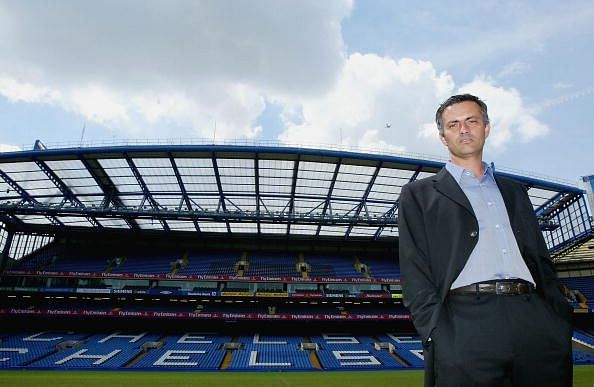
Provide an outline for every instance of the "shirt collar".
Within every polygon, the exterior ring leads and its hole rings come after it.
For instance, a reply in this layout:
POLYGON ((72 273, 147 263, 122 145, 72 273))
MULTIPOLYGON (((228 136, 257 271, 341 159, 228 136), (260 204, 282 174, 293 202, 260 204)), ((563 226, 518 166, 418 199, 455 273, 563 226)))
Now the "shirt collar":
MULTIPOLYGON (((450 161, 448 161, 445 166, 445 167, 460 185, 463 174, 467 169, 455 164, 450 161)), ((485 172, 483 176, 488 176, 491 178, 494 178, 492 166, 483 161, 482 163, 485 172)), ((474 177, 474 174, 471 175, 474 177)))

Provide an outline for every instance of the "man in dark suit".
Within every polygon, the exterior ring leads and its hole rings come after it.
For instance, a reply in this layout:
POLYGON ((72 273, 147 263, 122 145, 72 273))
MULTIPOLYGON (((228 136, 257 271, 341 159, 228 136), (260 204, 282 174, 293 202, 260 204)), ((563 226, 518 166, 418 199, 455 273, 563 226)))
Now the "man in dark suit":
POLYGON ((570 386, 572 382, 571 324, 572 308, 566 303, 525 187, 516 181, 494 175, 492 167, 482 160, 483 147, 491 129, 486 104, 475 96, 465 94, 451 97, 440 106, 436 114, 439 137, 449 151, 450 161, 434 176, 407 184, 401 192, 399 210, 399 248, 404 304, 410 309, 414 324, 423 339, 426 365, 425 385, 454 386, 570 386))

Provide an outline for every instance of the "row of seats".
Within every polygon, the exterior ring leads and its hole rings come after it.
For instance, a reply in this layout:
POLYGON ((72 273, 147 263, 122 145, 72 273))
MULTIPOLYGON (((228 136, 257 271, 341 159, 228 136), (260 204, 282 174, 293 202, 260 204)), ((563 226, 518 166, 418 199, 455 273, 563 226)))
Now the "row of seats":
MULTIPOLYGON (((590 350, 594 350, 594 329, 589 330, 584 330, 583 332, 575 331, 573 333, 573 337, 574 341, 590 348, 590 350)), ((594 364, 594 355, 586 352, 574 349, 574 364, 583 365, 594 364)))
POLYGON ((226 354, 225 350, 213 350, 209 348, 178 348, 180 349, 151 350, 137 362, 132 365, 131 368, 140 369, 183 369, 206 370, 218 370, 220 367, 226 354))
POLYGON ((295 268, 295 265, 271 264, 260 264, 254 263, 250 265, 248 270, 244 272, 244 276, 249 277, 296 277, 298 274, 295 268))
MULTIPOLYGON (((165 336, 156 333, 138 332, 130 334, 115 332, 107 334, 93 334, 78 332, 29 332, 14 335, 0 334, 0 369, 18 368, 75 369, 120 369, 125 368, 173 370, 177 369, 216 370, 223 368, 231 370, 247 370, 280 369, 289 370, 316 369, 316 357, 323 369, 380 369, 423 368, 423 360, 420 337, 416 336, 387 333, 373 337, 345 334, 323 334, 306 337, 300 336, 275 336, 255 334, 233 338, 227 335, 193 333, 165 336), (391 344, 396 352, 393 356, 385 349, 377 349, 373 344, 379 341, 391 344), (318 343, 319 348, 312 352, 300 350, 299 344, 304 342, 318 343), (229 351, 222 348, 223 343, 232 342, 242 343, 241 349, 229 351), (223 366, 225 356, 229 356, 230 362, 223 366)), ((581 351, 574 351, 574 364, 594 364, 594 356, 581 351)), ((575 332, 574 336, 590 340, 594 338, 587 332, 575 332)))
MULTIPOLYGON (((222 344, 233 340, 230 336, 209 333, 205 334, 193 333, 162 337, 158 334, 144 332, 128 334, 117 332, 109 334, 94 334, 55 332, 29 332, 24 334, 9 336, 0 342, 0 368, 41 368, 104 369, 132 368, 147 369, 177 369, 216 370, 222 367, 225 356, 230 356, 230 361, 223 367, 230 370, 282 369, 295 370, 317 368, 312 357, 317 357, 323 369, 337 369, 376 368, 383 369, 402 368, 406 366, 385 350, 378 350, 373 347, 373 338, 366 336, 356 336, 345 334, 330 334, 311 337, 311 341, 323 344, 324 340, 332 341, 331 347, 318 349, 314 354, 300 349, 298 345, 310 339, 302 336, 273 336, 256 334, 234 338, 234 342, 241 343, 243 348, 231 351, 222 350, 222 344), (70 343, 67 347, 60 349, 61 343, 70 343), (337 340, 349 343, 336 344, 337 340)), ((422 363, 408 363, 414 367, 422 367, 422 363)), ((398 337, 393 334, 389 334, 393 339, 398 337)), ((417 350, 421 350, 419 340, 417 350)), ((414 350, 410 356, 415 356, 414 350)))
POLYGON ((307 369, 315 369, 307 352, 303 351, 272 351, 244 350, 235 352, 233 354, 229 369, 247 370, 252 369, 292 369, 296 370, 307 369))
POLYGON ((582 277, 572 277, 562 278, 561 280, 569 289, 573 290, 577 290, 581 292, 588 300, 594 300, 594 276, 584 276, 582 277))
POLYGON ((362 350, 346 349, 324 350, 317 353, 320 361, 325 369, 343 369, 347 367, 355 369, 358 368, 376 368, 380 369, 389 368, 404 368, 403 364, 399 362, 386 351, 381 351, 367 348, 362 350))
MULTIPOLYGON (((296 264, 302 259, 310 268, 309 277, 338 278, 362 278, 366 275, 355 270, 353 257, 342 255, 322 255, 310 254, 302 258, 286 253, 251 253, 243 256, 239 253, 227 252, 198 253, 168 250, 162 251, 115 253, 111 251, 91 250, 50 246, 35 255, 17 262, 9 269, 16 270, 37 270, 71 272, 97 272, 155 274, 168 274, 174 272, 181 275, 227 275, 232 276, 237 274, 236 263, 245 259, 249 264, 243 274, 244 276, 283 277, 300 277, 301 273, 297 269, 296 264)), ((399 268, 397 263, 376 258, 361 258, 361 263, 366 263, 371 277, 382 278, 399 278, 399 268)))

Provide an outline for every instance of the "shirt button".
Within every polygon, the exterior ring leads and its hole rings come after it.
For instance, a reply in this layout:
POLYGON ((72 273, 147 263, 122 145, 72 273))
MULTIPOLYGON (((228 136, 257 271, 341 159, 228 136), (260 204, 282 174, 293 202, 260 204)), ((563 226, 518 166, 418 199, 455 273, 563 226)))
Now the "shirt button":
POLYGON ((496 223, 495 228, 499 229, 501 227, 499 226, 501 225, 497 224, 496 223))
POLYGON ((507 254, 507 250, 506 249, 502 249, 502 252, 505 256, 507 254))
POLYGON ((494 204, 491 202, 486 203, 489 205, 487 206, 491 206, 494 204))
POLYGON ((478 234, 479 233, 475 230, 474 230, 470 233, 470 237, 475 238, 478 234))

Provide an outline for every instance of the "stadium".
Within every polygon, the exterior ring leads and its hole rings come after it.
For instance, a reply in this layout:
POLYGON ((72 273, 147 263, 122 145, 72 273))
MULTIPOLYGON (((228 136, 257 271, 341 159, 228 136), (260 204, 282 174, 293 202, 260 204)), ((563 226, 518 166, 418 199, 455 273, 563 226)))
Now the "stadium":
MULTIPOLYGON (((0 153, 0 365, 0 380, 7 384, 62 383, 90 383, 192 383, 206 385, 312 385, 420 385, 424 363, 421 342, 402 303, 398 250, 398 208, 400 189, 407 183, 436 173, 444 163, 420 158, 350 151, 262 145, 124 145, 48 148, 38 141, 33 150, 0 153)), ((524 183, 574 313, 575 330, 573 340, 576 385, 591 385, 594 363, 594 236, 588 205, 590 189, 500 170, 496 173, 524 183)))

